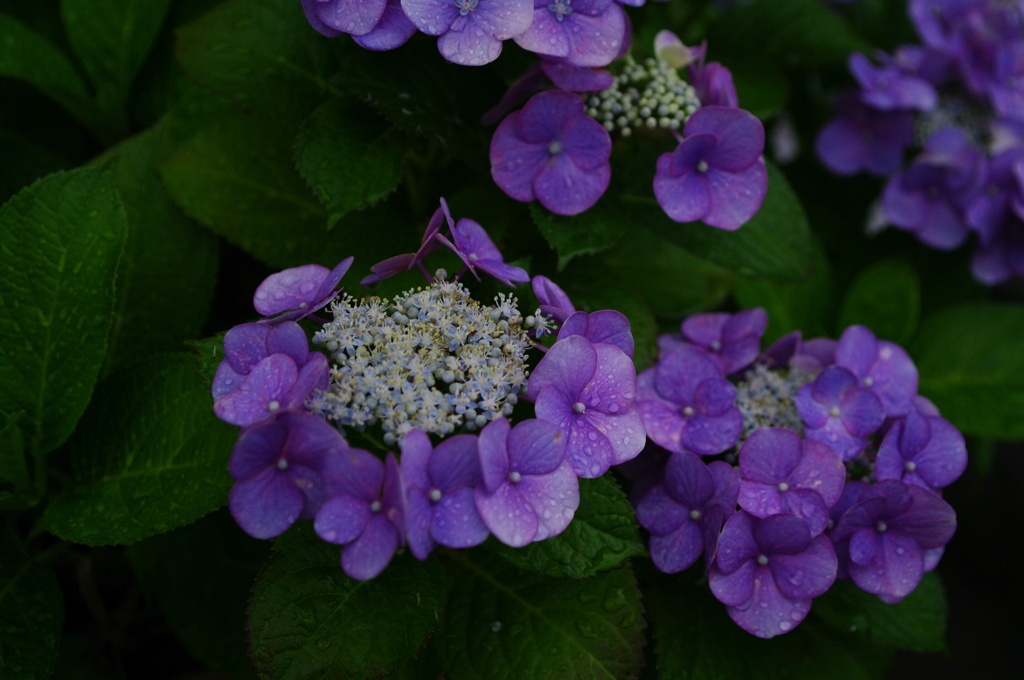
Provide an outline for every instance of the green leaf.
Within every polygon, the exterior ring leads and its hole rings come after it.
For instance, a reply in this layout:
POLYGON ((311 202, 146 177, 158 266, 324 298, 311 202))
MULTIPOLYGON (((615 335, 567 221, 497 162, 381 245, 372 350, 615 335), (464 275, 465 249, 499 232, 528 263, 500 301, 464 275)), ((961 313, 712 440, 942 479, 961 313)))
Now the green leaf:
POLYGON ((49 567, 34 562, 24 554, 24 549, 15 538, 6 531, 0 530, 0 672, 5 680, 45 680, 49 678, 56 659, 64 616, 62 594, 57 579, 49 567))
POLYGON ((689 571, 682 574, 659 578, 659 588, 644 602, 652 608, 653 628, 660 677, 666 680, 777 680, 781 678, 792 680, 881 680, 891 657, 890 649, 869 643, 852 633, 836 631, 810 617, 788 633, 769 640, 762 640, 743 630, 729 618, 726 607, 713 597, 704 582, 694 583, 686 578, 693 573, 689 571))
POLYGON ((0 431, 0 478, 8 481, 18 489, 31 489, 32 481, 26 462, 24 444, 20 429, 17 424, 24 415, 25 411, 20 411, 4 419, 6 420, 0 431))
POLYGON ((937 652, 946 650, 945 635, 947 610, 945 597, 939 577, 933 572, 928 572, 916 589, 900 602, 892 605, 884 603, 876 596, 862 590, 852 583, 839 581, 824 595, 814 601, 813 611, 818 617, 842 631, 857 632, 875 641, 921 652, 937 652))
POLYGON ((246 654, 245 609, 251 587, 270 554, 271 543, 250 538, 240 529, 225 509, 205 517, 190 525, 136 543, 127 549, 127 555, 144 592, 155 601, 170 625, 194 657, 209 669, 241 679, 253 677, 246 654))
POLYGON ((628 219, 616 208, 620 207, 610 197, 607 201, 600 201, 587 211, 573 216, 563 216, 555 214, 542 207, 538 202, 532 202, 529 207, 534 223, 553 249, 557 251, 559 257, 558 268, 563 270, 570 260, 578 255, 598 253, 612 247, 622 236, 627 229, 628 219))
POLYGON ((925 319, 909 350, 919 370, 919 393, 933 401, 945 417, 966 434, 1012 440, 1024 438, 1024 356, 1024 306, 998 303, 977 303, 947 308, 925 319))
POLYGON ((554 580, 520 571, 484 551, 451 551, 452 585, 444 620, 443 636, 439 643, 446 670, 445 677, 453 680, 531 678, 546 678, 627 680, 638 677, 643 661, 643 620, 638 590, 632 572, 625 567, 596 575, 584 580, 554 580))
POLYGON ((920 311, 920 285, 917 273, 910 264, 902 260, 885 260, 871 265, 859 274, 847 291, 839 317, 839 331, 853 324, 863 324, 872 330, 878 338, 905 345, 911 340, 917 327, 920 311))
POLYGON ((387 674, 405 665, 417 652, 437 625, 444 602, 444 579, 436 557, 420 563, 409 552, 395 557, 380 575, 368 581, 356 581, 347 577, 340 567, 340 548, 318 539, 308 522, 301 522, 275 541, 273 556, 253 588, 248 611, 251 659, 260 677, 276 679, 316 677, 333 677, 360 680, 387 674))
POLYGON ((10 16, 0 13, 0 44, 3 48, 0 52, 0 76, 12 77, 27 82, 48 96, 91 127, 97 123, 98 115, 87 86, 68 57, 45 38, 10 16))
POLYGON ((165 122, 118 145, 105 156, 118 159, 113 175, 128 218, 128 237, 117 275, 117 306, 105 373, 156 353, 182 350, 183 341, 199 335, 207 316, 214 289, 218 260, 218 248, 216 238, 181 212, 171 199, 157 173, 157 169, 173 150, 169 122, 165 122))
POLYGON ((226 331, 209 338, 186 341, 186 345, 196 352, 195 360, 200 373, 211 387, 217 369, 224 358, 223 341, 226 331))
POLYGON ((717 45, 711 43, 709 59, 726 63, 732 75, 740 106, 764 121, 778 113, 787 104, 789 92, 789 82, 782 71, 779 63, 760 58, 760 51, 755 55, 748 50, 742 55, 730 53, 726 56, 718 54, 717 45))
POLYGON ((829 335, 830 319, 834 311, 831 268, 823 248, 815 241, 814 253, 815 257, 811 271, 805 280, 797 282, 775 282, 770 280, 739 277, 735 281, 734 295, 741 308, 763 307, 768 312, 769 322, 763 341, 766 346, 789 332, 800 330, 805 339, 829 335))
POLYGON ((336 70, 331 40, 313 30, 294 0, 229 0, 198 20, 179 29, 176 52, 179 62, 190 77, 200 84, 235 101, 247 109, 274 117, 296 122, 304 118, 329 94, 342 94, 328 82, 328 77, 336 70))
POLYGON ((328 228, 332 228, 346 213, 375 204, 394 191, 401 179, 403 159, 410 141, 404 133, 389 125, 357 103, 344 101, 329 101, 316 109, 299 134, 295 151, 296 164, 300 173, 313 189, 328 211, 328 228))
POLYGON ((59 537, 89 545, 127 544, 189 523, 225 504, 231 480, 225 469, 238 429, 218 420, 212 413, 212 398, 189 355, 164 355, 104 381, 82 425, 68 444, 72 470, 72 484, 53 499, 42 517, 47 529, 59 537))
POLYGON ((623 183, 609 190, 621 192, 619 197, 631 216, 630 223, 644 226, 695 255, 751 278, 765 278, 780 281, 804 280, 814 265, 813 241, 807 219, 801 204, 782 173, 770 162, 766 161, 769 179, 767 195, 758 213, 738 230, 729 231, 709 226, 700 222, 680 223, 672 221, 661 209, 651 191, 657 156, 648 150, 641 154, 634 154, 613 169, 613 183, 619 181, 623 183))
POLYGON ((124 106, 134 79, 146 58, 156 38, 171 0, 61 0, 61 12, 69 43, 83 68, 96 88, 99 105, 109 112, 118 112, 121 116, 125 115, 124 106))
POLYGON ((505 545, 492 538, 487 545, 496 554, 522 570, 556 578, 569 578, 582 579, 617 566, 630 557, 645 554, 644 546, 640 539, 634 511, 625 495, 611 478, 607 475, 594 479, 580 479, 580 505, 568 527, 558 536, 517 549, 505 545))
POLYGON ((106 352, 114 305, 114 276, 126 237, 126 219, 109 169, 98 168, 56 173, 34 183, 0 206, 0 267, 4 272, 0 291, 0 412, 27 411, 21 424, 28 449, 36 455, 53 450, 69 436, 87 405, 106 352))

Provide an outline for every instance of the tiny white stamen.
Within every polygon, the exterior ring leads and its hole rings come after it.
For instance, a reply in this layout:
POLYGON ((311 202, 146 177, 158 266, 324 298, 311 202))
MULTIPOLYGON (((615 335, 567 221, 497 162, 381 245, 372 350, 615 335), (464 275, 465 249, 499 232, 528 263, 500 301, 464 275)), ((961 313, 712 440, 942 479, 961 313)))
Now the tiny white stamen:
POLYGON ((560 141, 556 140, 549 143, 549 154, 554 155, 561 153, 563 147, 560 141))
POLYGON ((683 415, 686 417, 691 417, 695 414, 695 410, 690 406, 686 406, 683 410, 683 415))
POLYGON ((905 470, 908 472, 912 472, 916 470, 916 463, 912 461, 907 461, 904 466, 905 470))
POLYGON ((283 458, 281 458, 277 463, 276 465, 278 469, 283 470, 287 469, 288 467, 288 461, 283 458))
POLYGON ((832 406, 829 411, 829 415, 832 417, 838 417, 842 414, 838 406, 832 406))
POLYGON ((442 493, 439 489, 435 488, 430 490, 429 494, 429 498, 434 502, 438 502, 442 497, 442 493))
POLYGON ((689 515, 691 519, 695 521, 700 519, 701 517, 701 511, 697 509, 694 509, 690 511, 689 515))
POLYGON ((378 512, 382 509, 382 505, 380 501, 373 501, 370 506, 370 510, 373 512, 378 512))
POLYGON ((756 558, 757 563, 762 566, 768 565, 769 559, 766 555, 762 554, 756 558))
POLYGON ((586 411, 586 405, 581 402, 576 402, 573 406, 573 411, 577 414, 584 414, 586 411))
POLYGON ((789 487, 788 483, 784 482, 780 482, 777 487, 780 492, 784 492, 788 491, 789 487))
POLYGON ((879 521, 876 526, 876 530, 881 533, 883 533, 887 531, 888 527, 886 523, 882 521, 879 521))
POLYGON ((280 403, 277 401, 272 401, 268 403, 268 409, 273 412, 278 410, 280 407, 280 403))
POLYGON ((705 173, 710 168, 705 160, 701 160, 697 165, 697 170, 702 173, 705 173))
POLYGON ((513 483, 519 483, 521 480, 521 473, 513 471, 508 476, 508 480, 513 483))
POLYGON ((873 386, 874 382, 872 378, 869 376, 864 378, 863 382, 864 386, 869 387, 873 386))

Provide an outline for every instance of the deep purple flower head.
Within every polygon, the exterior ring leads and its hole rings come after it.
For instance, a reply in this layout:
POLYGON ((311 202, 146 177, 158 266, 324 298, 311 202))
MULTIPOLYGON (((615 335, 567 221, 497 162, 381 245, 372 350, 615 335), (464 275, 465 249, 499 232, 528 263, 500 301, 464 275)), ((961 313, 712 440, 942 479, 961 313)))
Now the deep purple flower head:
POLYGON ((322 476, 328 499, 320 508, 314 519, 314 529, 319 537, 328 542, 345 546, 341 555, 341 566, 348 576, 357 580, 366 580, 377 576, 389 563, 396 549, 405 543, 405 525, 402 475, 394 455, 388 452, 385 463, 366 451, 350 448, 327 457, 324 462, 322 476))
POLYGON ((446 439, 434 449, 428 436, 420 430, 413 430, 402 437, 401 467, 405 485, 407 536, 410 548, 418 559, 425 559, 437 543, 453 548, 466 548, 480 544, 487 538, 488 531, 477 511, 474 499, 474 489, 482 480, 476 436, 460 435, 446 439))
POLYGON ((513 547, 519 547, 557 535, 567 527, 579 505, 578 480, 565 456, 565 434, 556 426, 540 420, 525 420, 512 428, 506 419, 498 418, 482 429, 479 438, 479 451, 483 482, 476 487, 474 496, 477 508, 487 528, 502 542, 513 547))
POLYGON ((941 548, 950 540, 956 528, 955 511, 936 493, 895 480, 884 480, 872 485, 861 485, 859 498, 840 518, 829 535, 852 580, 863 590, 878 595, 888 603, 898 602, 917 586, 925 570, 925 551, 941 548))
POLYGON ((651 534, 649 545, 651 557, 658 569, 666 573, 675 573, 690 567, 703 553, 708 567, 714 558, 719 534, 725 521, 735 512, 739 485, 736 470, 726 463, 717 460, 706 466, 694 453, 683 451, 672 454, 664 470, 664 480, 648 491, 637 507, 637 519, 651 534))
POLYGON ((835 581, 837 570, 837 558, 831 544, 824 535, 813 537, 803 520, 792 514, 780 514, 758 519, 744 511, 739 511, 728 520, 719 539, 717 557, 709 572, 709 583, 715 598, 727 605, 728 614, 741 627, 760 638, 768 638, 790 631, 805 618, 811 607, 811 600, 827 591, 835 581))
POLYGON ((914 139, 913 113, 906 111, 880 111, 861 102, 854 91, 849 91, 838 99, 835 109, 836 117, 821 130, 816 138, 815 147, 818 156, 824 165, 838 175, 853 175, 863 170, 877 176, 886 176, 897 170, 902 163, 904 151, 914 139))
POLYGON ((551 90, 534 95, 520 111, 510 114, 495 131, 490 147, 491 174, 498 186, 512 198, 526 202, 536 199, 547 209, 560 215, 574 215, 591 207, 604 194, 610 179, 611 138, 604 127, 585 113, 585 103, 579 95, 558 90, 551 90))
POLYGON ((454 224, 443 196, 440 200, 441 205, 435 212, 431 218, 421 239, 420 247, 416 252, 394 256, 376 264, 371 267, 372 274, 360 281, 360 285, 368 286, 390 277, 411 269, 415 266, 422 266, 423 259, 438 247, 439 242, 435 237, 439 234, 446 218, 450 229, 454 229, 454 224))
POLYGON ((637 386, 635 368, 629 357, 619 348, 611 344, 593 343, 582 335, 571 335, 561 339, 548 351, 529 377, 528 387, 530 398, 535 399, 535 417, 560 427, 566 437, 565 456, 576 475, 587 478, 597 477, 605 473, 609 467, 633 458, 643 449, 645 442, 644 426, 636 405, 637 386))
POLYGON ((919 240, 937 249, 950 250, 962 244, 968 236, 968 229, 962 213, 983 183, 986 169, 984 156, 971 145, 962 131, 957 128, 943 128, 931 136, 926 143, 926 153, 913 162, 905 171, 892 177, 885 188, 882 199, 886 218, 896 226, 915 233, 919 240))
POLYGON ((540 275, 533 277, 531 284, 533 290, 540 303, 540 309, 543 314, 551 318, 560 326, 569 316, 575 312, 575 308, 566 293, 556 284, 546 277, 540 275))
POLYGON ((438 47, 442 55, 450 61, 463 65, 481 65, 494 61, 501 53, 502 41, 520 35, 528 29, 533 19, 533 1, 528 0, 402 0, 401 5, 407 16, 418 29, 426 34, 439 36, 438 47))
POLYGON ((1024 221, 1017 218, 1008 220, 994 241, 988 245, 982 244, 974 255, 971 266, 974 278, 988 285, 995 285, 1004 282, 1015 275, 1024 277, 1024 221))
POLYGON ((1019 205, 1018 211, 1024 212, 1024 191, 1022 185, 1024 178, 1024 147, 1013 147, 1003 151, 991 159, 985 183, 968 204, 965 213, 966 221, 969 227, 978 233, 982 247, 989 247, 998 240, 1011 221, 1022 219, 1015 211, 1015 204, 1019 205))
POLYGON ((325 306, 336 296, 338 284, 353 262, 353 257, 343 259, 332 271, 314 263, 284 270, 267 277, 257 288, 254 294, 253 301, 255 310, 266 317, 277 315, 272 318, 264 318, 261 322, 274 324, 286 321, 295 321, 306 317, 325 306))
POLYGON ((755 516, 762 517, 783 513, 796 514, 805 520, 812 535, 817 535, 826 529, 829 518, 829 509, 839 500, 846 477, 846 470, 839 455, 829 446, 815 440, 803 440, 795 433, 785 428, 763 427, 754 431, 744 443, 739 452, 740 490, 738 503, 743 509, 755 516))
POLYGON ((336 429, 312 415, 299 413, 284 413, 269 421, 244 430, 233 448, 229 464, 229 472, 236 481, 229 494, 228 505, 231 513, 241 528, 254 537, 264 539, 280 535, 299 518, 312 518, 325 499, 320 475, 324 459, 347 449, 347 444, 336 429))
POLYGON ((569 316, 563 324, 558 336, 558 341, 573 335, 579 335, 585 337, 592 343, 601 343, 608 344, 618 347, 628 357, 632 358, 634 353, 634 342, 629 321, 622 313, 614 310, 600 310, 592 313, 576 312, 569 316))
POLYGON ((477 278, 476 269, 478 268, 499 281, 511 287, 515 287, 514 282, 521 283, 530 282, 529 274, 521 268, 505 264, 501 253, 483 228, 476 221, 463 217, 451 228, 454 244, 442 234, 438 234, 434 237, 456 253, 477 278))
POLYGON ((938 95, 932 84, 922 78, 907 74, 888 58, 888 63, 876 67, 861 53, 853 52, 848 59, 848 67, 861 86, 860 99, 872 107, 882 111, 912 109, 922 111, 929 111, 935 108, 938 101, 938 95))
POLYGON ((703 349, 721 364, 725 375, 735 374, 748 367, 757 357, 760 351, 760 343, 768 323, 768 315, 762 307, 740 311, 735 314, 719 313, 693 314, 683 321, 681 325, 682 334, 685 340, 703 349))
POLYGON ((533 0, 533 19, 529 28, 513 39, 523 48, 539 54, 563 59, 570 64, 582 67, 598 67, 607 65, 616 58, 625 38, 625 16, 620 6, 611 0, 533 0))
POLYGON ((928 415, 914 407, 906 417, 896 421, 886 434, 879 449, 875 470, 878 480, 895 479, 931 490, 937 490, 950 484, 961 476, 967 465, 967 452, 963 436, 951 423, 936 415, 928 415))
POLYGON ((851 371, 858 379, 861 386, 869 389, 881 399, 887 417, 906 415, 912 407, 918 384, 918 373, 915 365, 904 349, 895 343, 877 339, 869 329, 859 324, 847 328, 841 337, 835 351, 835 364, 851 371))
POLYGON ((880 398, 869 389, 860 387, 858 378, 850 371, 839 366, 830 366, 818 375, 814 382, 803 385, 797 396, 797 408, 806 426, 806 437, 825 442, 845 460, 852 460, 868 445, 867 436, 878 430, 885 420, 885 409, 880 398))
POLYGON ((701 220, 710 225, 729 230, 737 229, 750 219, 759 209, 767 191, 767 172, 761 155, 764 148, 764 127, 756 117, 742 109, 719 106, 703 106, 687 120, 684 130, 684 138, 675 151, 659 157, 653 186, 658 202, 670 218, 678 222, 701 220))
POLYGON ((648 436, 659 445, 675 453, 686 449, 702 455, 712 455, 724 452, 737 442, 743 428, 743 416, 735 405, 736 389, 724 376, 718 363, 697 347, 685 346, 660 358, 657 365, 644 371, 637 379, 637 402, 648 436))

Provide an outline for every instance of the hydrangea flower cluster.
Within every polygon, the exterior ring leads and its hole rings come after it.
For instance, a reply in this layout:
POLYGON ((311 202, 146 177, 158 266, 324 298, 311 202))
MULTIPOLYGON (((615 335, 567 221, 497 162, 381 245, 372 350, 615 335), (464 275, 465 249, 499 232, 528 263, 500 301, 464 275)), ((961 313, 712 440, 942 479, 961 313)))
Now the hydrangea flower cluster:
POLYGON ((703 556, 711 590, 739 626, 764 639, 792 630, 809 612, 812 600, 826 592, 839 577, 893 604, 914 590, 925 572, 935 567, 956 526, 955 511, 941 498, 941 489, 959 478, 967 464, 964 438, 917 389, 917 370, 907 353, 895 343, 877 339, 865 326, 849 326, 838 340, 803 340, 799 332, 784 337, 762 354, 759 345, 769 319, 762 308, 733 314, 697 314, 683 322, 680 333, 661 337, 659 362, 639 375, 637 405, 651 442, 641 457, 623 471, 634 478, 633 495, 639 521, 650 533, 650 554, 657 568, 669 573, 683 571, 703 556))
POLYGON ((522 110, 509 114, 497 128, 490 146, 491 173, 496 183, 512 198, 523 201, 539 200, 544 207, 557 214, 574 215, 591 208, 605 192, 611 179, 611 131, 627 137, 643 129, 653 134, 674 134, 678 142, 676 150, 659 158, 653 183, 654 195, 668 216, 679 223, 700 220, 713 226, 734 231, 756 214, 767 192, 767 173, 763 159, 764 129, 758 118, 740 108, 729 71, 718 63, 704 63, 706 44, 691 50, 669 31, 661 31, 654 42, 658 58, 647 59, 641 67, 628 55, 611 67, 618 73, 610 81, 595 76, 595 70, 573 65, 556 73, 550 68, 530 72, 511 88, 499 110, 537 85, 539 73, 549 73, 556 89, 533 94, 522 110), (679 78, 679 68, 688 67, 691 84, 679 78), (577 91, 592 91, 586 100, 577 91))
POLYGON ((452 249, 466 264, 452 281, 442 269, 424 286, 388 300, 372 297, 359 301, 345 294, 330 305, 333 321, 320 320, 312 313, 328 304, 353 260, 349 257, 333 270, 308 264, 271 275, 257 289, 253 304, 266 318, 235 327, 224 336, 225 356, 213 380, 214 412, 242 430, 230 458, 229 471, 236 482, 229 495, 229 509, 241 527, 256 538, 274 538, 300 519, 312 519, 315 532, 324 541, 341 546, 340 565, 351 578, 363 580, 379 575, 402 545, 422 560, 438 545, 456 549, 479 545, 490 535, 515 548, 558 535, 569 525, 579 504, 579 477, 598 477, 612 466, 636 457, 647 438, 639 409, 629 321, 617 311, 577 312, 563 290, 543 276, 532 280, 543 308, 524 319, 512 295, 500 294, 491 307, 475 301, 459 278, 480 271, 509 286, 531 281, 526 271, 508 264, 480 224, 467 219, 453 221, 443 198, 416 253, 392 257, 372 267, 371 282, 417 267, 440 244, 452 249), (298 317, 323 324, 312 340, 330 354, 312 351, 298 317), (510 422, 520 395, 535 403, 533 417, 510 422), (381 441, 377 452, 351 447, 346 436, 358 431, 367 442, 381 441), (533 339, 557 328, 559 334, 549 349, 533 339), (383 449, 399 445, 400 457, 383 449))
POLYGON ((849 67, 859 87, 843 95, 837 103, 836 116, 820 133, 815 144, 820 159, 834 172, 848 176, 863 170, 889 179, 879 203, 884 222, 914 233, 920 241, 936 249, 951 250, 965 243, 972 233, 978 236, 972 267, 974 278, 990 286, 1024 274, 1024 77, 1024 8, 1019 3, 994 0, 965 0, 961 2, 910 0, 908 12, 922 43, 898 47, 893 55, 877 54, 877 65, 858 52, 850 56, 849 67), (909 165, 903 166, 904 151, 916 145, 922 150, 909 165))

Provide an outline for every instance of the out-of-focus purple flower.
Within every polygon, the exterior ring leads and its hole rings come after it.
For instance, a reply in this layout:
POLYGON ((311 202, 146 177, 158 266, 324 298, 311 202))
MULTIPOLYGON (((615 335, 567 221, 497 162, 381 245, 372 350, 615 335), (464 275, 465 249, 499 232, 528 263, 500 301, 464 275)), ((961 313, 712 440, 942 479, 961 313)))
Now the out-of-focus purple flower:
POLYGON ((313 264, 287 269, 269 276, 257 287, 253 299, 255 310, 266 317, 277 316, 262 319, 261 322, 274 324, 286 321, 295 321, 306 317, 325 306, 336 296, 338 284, 353 262, 353 257, 343 259, 332 271, 320 265, 313 264))
POLYGON ((871 390, 881 399, 887 417, 906 415, 912 407, 918 384, 918 372, 912 360, 903 348, 892 342, 877 339, 871 330, 859 324, 847 328, 841 337, 835 351, 835 363, 853 373, 860 380, 860 385, 871 390))
POLYGON ((940 417, 927 415, 915 407, 905 418, 899 420, 891 427, 880 445, 875 470, 878 480, 895 479, 934 491, 950 484, 961 476, 967 466, 967 452, 963 436, 952 424, 940 417))
POLYGON ((790 631, 805 618, 811 607, 811 600, 827 591, 836 580, 837 560, 830 541, 823 535, 812 538, 810 530, 799 517, 789 514, 780 514, 760 519, 740 510, 728 520, 719 539, 717 557, 709 572, 709 583, 715 598, 727 605, 728 614, 740 627, 761 638, 769 638, 790 631))
POLYGON ((696 347, 684 346, 678 350, 661 357, 657 365, 646 370, 637 378, 638 397, 637 402, 648 436, 659 445, 675 453, 687 449, 702 455, 712 455, 722 453, 737 442, 743 428, 743 416, 735 405, 736 389, 723 375, 721 367, 705 353, 696 347))
POLYGON ((314 389, 326 389, 329 377, 327 360, 321 353, 310 353, 308 362, 299 369, 291 357, 284 354, 273 354, 262 360, 245 376, 237 390, 230 392, 214 401, 214 412, 219 418, 231 424, 246 427, 267 419, 277 414, 299 409, 314 389))
POLYGON ((968 225, 978 233, 982 247, 989 247, 998 239, 1005 225, 1010 221, 1018 218, 1014 211, 1014 202, 1022 199, 1022 188, 1017 176, 1024 175, 1024 148, 1018 147, 1005 150, 991 159, 985 183, 967 206, 965 216, 968 225))
POLYGON ((329 498, 320 508, 314 519, 314 529, 319 537, 327 542, 342 545, 341 566, 348 576, 357 580, 366 580, 377 576, 389 563, 396 549, 405 543, 405 524, 401 472, 393 454, 388 453, 385 463, 366 451, 350 448, 325 458, 322 474, 325 490, 329 498))
POLYGON ((707 53, 707 44, 705 40, 700 46, 688 49, 689 57, 687 64, 691 83, 695 89, 699 100, 703 106, 721 106, 735 108, 739 106, 737 94, 731 73, 728 68, 717 62, 704 63, 707 53))
POLYGON ((505 418, 498 418, 482 429, 479 439, 479 451, 483 482, 476 487, 474 496, 477 508, 487 528, 502 542, 513 547, 519 547, 557 535, 567 527, 579 505, 578 480, 565 456, 565 435, 558 427, 542 420, 521 421, 513 429, 505 418))
POLYGON ((932 84, 922 78, 906 74, 889 59, 887 64, 876 67, 861 53, 853 52, 848 59, 848 67, 862 88, 860 94, 861 100, 872 107, 883 111, 909 109, 928 111, 934 109, 938 101, 938 95, 932 84))
POLYGON ((599 67, 607 65, 616 58, 625 36, 624 14, 620 6, 611 0, 533 0, 533 19, 528 29, 514 38, 515 42, 525 49, 540 54, 560 58, 573 65, 583 67, 599 67))
POLYGON ((229 464, 229 472, 236 481, 229 494, 228 502, 229 510, 241 528, 256 538, 267 539, 281 534, 299 518, 312 518, 326 498, 320 477, 324 459, 347 449, 347 444, 337 430, 314 416, 300 413, 284 413, 272 420, 244 430, 233 448, 229 464))
POLYGON ((860 387, 858 378, 850 371, 839 366, 830 366, 818 375, 814 382, 803 385, 796 398, 798 410, 807 427, 805 435, 809 438, 827 443, 845 460, 852 460, 868 445, 867 436, 878 430, 885 420, 885 409, 880 398, 869 389, 860 387))
POLYGON ((949 54, 932 48, 918 45, 903 45, 895 49, 892 62, 904 72, 924 79, 934 85, 943 85, 950 77, 954 64, 949 54))
POLYGON ((985 173, 985 160, 981 153, 971 145, 962 131, 957 128, 944 128, 931 136, 926 143, 926 153, 913 162, 905 171, 892 177, 885 188, 882 201, 886 217, 896 226, 915 233, 919 240, 935 248, 949 250, 961 245, 969 235, 962 214, 984 181, 985 173))
POLYGON ((542 57, 540 65, 542 70, 557 88, 575 92, 599 91, 611 87, 614 83, 614 76, 605 69, 576 66, 564 60, 547 58, 542 57))
POLYGON ((476 221, 463 217, 451 228, 454 244, 442 234, 437 234, 435 238, 456 253, 479 280, 476 270, 478 268, 504 284, 514 288, 514 282, 523 283, 530 281, 529 274, 521 268, 505 264, 501 253, 482 227, 476 221))
POLYGON ((670 218, 678 222, 701 220, 710 225, 729 230, 737 229, 754 215, 760 207, 767 192, 767 173, 761 154, 764 148, 764 127, 758 119, 745 110, 720 106, 703 106, 689 118, 684 129, 684 138, 675 151, 659 157, 653 186, 658 202, 670 218))
POLYGON ((953 51, 954 26, 960 23, 960 19, 974 6, 977 5, 977 0, 910 0, 908 9, 912 21, 918 34, 924 42, 935 48, 949 51, 953 51))
POLYGON ((770 368, 789 368, 810 375, 815 376, 826 367, 835 363, 835 349, 837 341, 825 338, 815 338, 804 342, 801 331, 795 331, 780 338, 761 354, 759 361, 765 363, 770 368))
POLYGON ((735 469, 722 461, 715 461, 706 466, 695 454, 683 451, 672 454, 664 470, 664 480, 649 490, 637 507, 637 519, 651 534, 649 546, 651 557, 657 567, 665 573, 675 573, 690 567, 704 553, 708 567, 714 558, 719 534, 724 523, 735 512, 739 483, 735 469))
POLYGON ((569 316, 575 312, 575 308, 566 293, 556 284, 546 277, 539 275, 532 278, 532 288, 540 303, 540 309, 543 314, 553 319, 560 326, 569 316))
POLYGON ((438 48, 442 55, 450 61, 463 65, 481 65, 494 61, 501 53, 502 41, 520 35, 528 29, 533 19, 533 0, 440 0, 401 0, 402 7, 408 17, 417 28, 426 34, 438 36, 438 48))
POLYGON ((420 430, 412 430, 401 439, 401 467, 405 485, 407 537, 411 551, 419 559, 425 559, 437 543, 453 548, 466 548, 480 544, 487 538, 488 531, 477 511, 474 499, 474 489, 482 480, 476 436, 460 435, 446 439, 434 449, 428 436, 420 430))
POLYGON ((829 509, 839 500, 846 477, 846 470, 839 455, 830 446, 815 440, 803 440, 795 433, 785 428, 763 427, 754 431, 739 450, 740 489, 738 503, 745 510, 758 518, 783 513, 796 514, 805 520, 812 535, 817 535, 826 529, 829 518, 829 509))
POLYGON ((533 371, 528 381, 529 397, 535 400, 536 417, 560 427, 566 436, 565 456, 577 476, 588 478, 600 477, 611 466, 634 458, 645 446, 644 425, 636 406, 637 389, 635 368, 629 357, 614 345, 592 342, 582 335, 571 335, 556 342, 533 371))
POLYGON ((863 170, 877 176, 884 176, 892 173, 901 166, 904 151, 914 139, 913 113, 906 111, 879 111, 860 102, 855 92, 850 91, 840 97, 835 108, 836 117, 821 130, 816 139, 815 148, 819 158, 830 170, 841 175, 852 175, 863 170))
POLYGON ((998 236, 989 245, 981 244, 973 257, 971 266, 974 277, 987 285, 995 285, 1004 282, 1013 276, 1024 276, 1024 223, 1018 218, 1011 218, 1004 225, 998 236))
POLYGON ((584 101, 577 94, 555 90, 537 94, 530 99, 521 111, 510 114, 495 131, 490 147, 491 174, 498 186, 512 198, 526 202, 538 199, 546 209, 561 215, 574 215, 591 207, 604 194, 610 179, 611 138, 602 125, 586 114, 584 101))
POLYGON ((423 259, 435 250, 439 243, 435 238, 440 232, 446 219, 450 229, 454 229, 454 224, 443 196, 440 200, 441 205, 432 216, 422 237, 419 249, 414 253, 405 254, 394 256, 376 264, 371 267, 372 274, 360 281, 360 285, 368 286, 417 266, 423 268, 422 264, 423 259))
POLYGON ((760 351, 760 343, 768 323, 768 315, 762 307, 739 311, 735 314, 721 313, 693 314, 681 323, 682 336, 691 343, 703 349, 721 364, 725 375, 734 374, 748 367, 757 357, 760 351))
POLYGON ((916 588, 924 572, 924 552, 942 547, 949 541, 956 529, 956 515, 952 508, 934 492, 895 480, 884 480, 872 485, 861 485, 859 500, 843 514, 829 535, 838 553, 845 562, 850 578, 863 590, 878 595, 887 603, 898 602, 916 588))
POLYGON ((558 336, 558 341, 573 335, 579 335, 585 337, 592 343, 600 343, 609 344, 617 347, 631 359, 634 352, 634 342, 629 321, 622 313, 614 310, 600 310, 589 314, 585 312, 576 312, 569 316, 563 324, 558 336))

